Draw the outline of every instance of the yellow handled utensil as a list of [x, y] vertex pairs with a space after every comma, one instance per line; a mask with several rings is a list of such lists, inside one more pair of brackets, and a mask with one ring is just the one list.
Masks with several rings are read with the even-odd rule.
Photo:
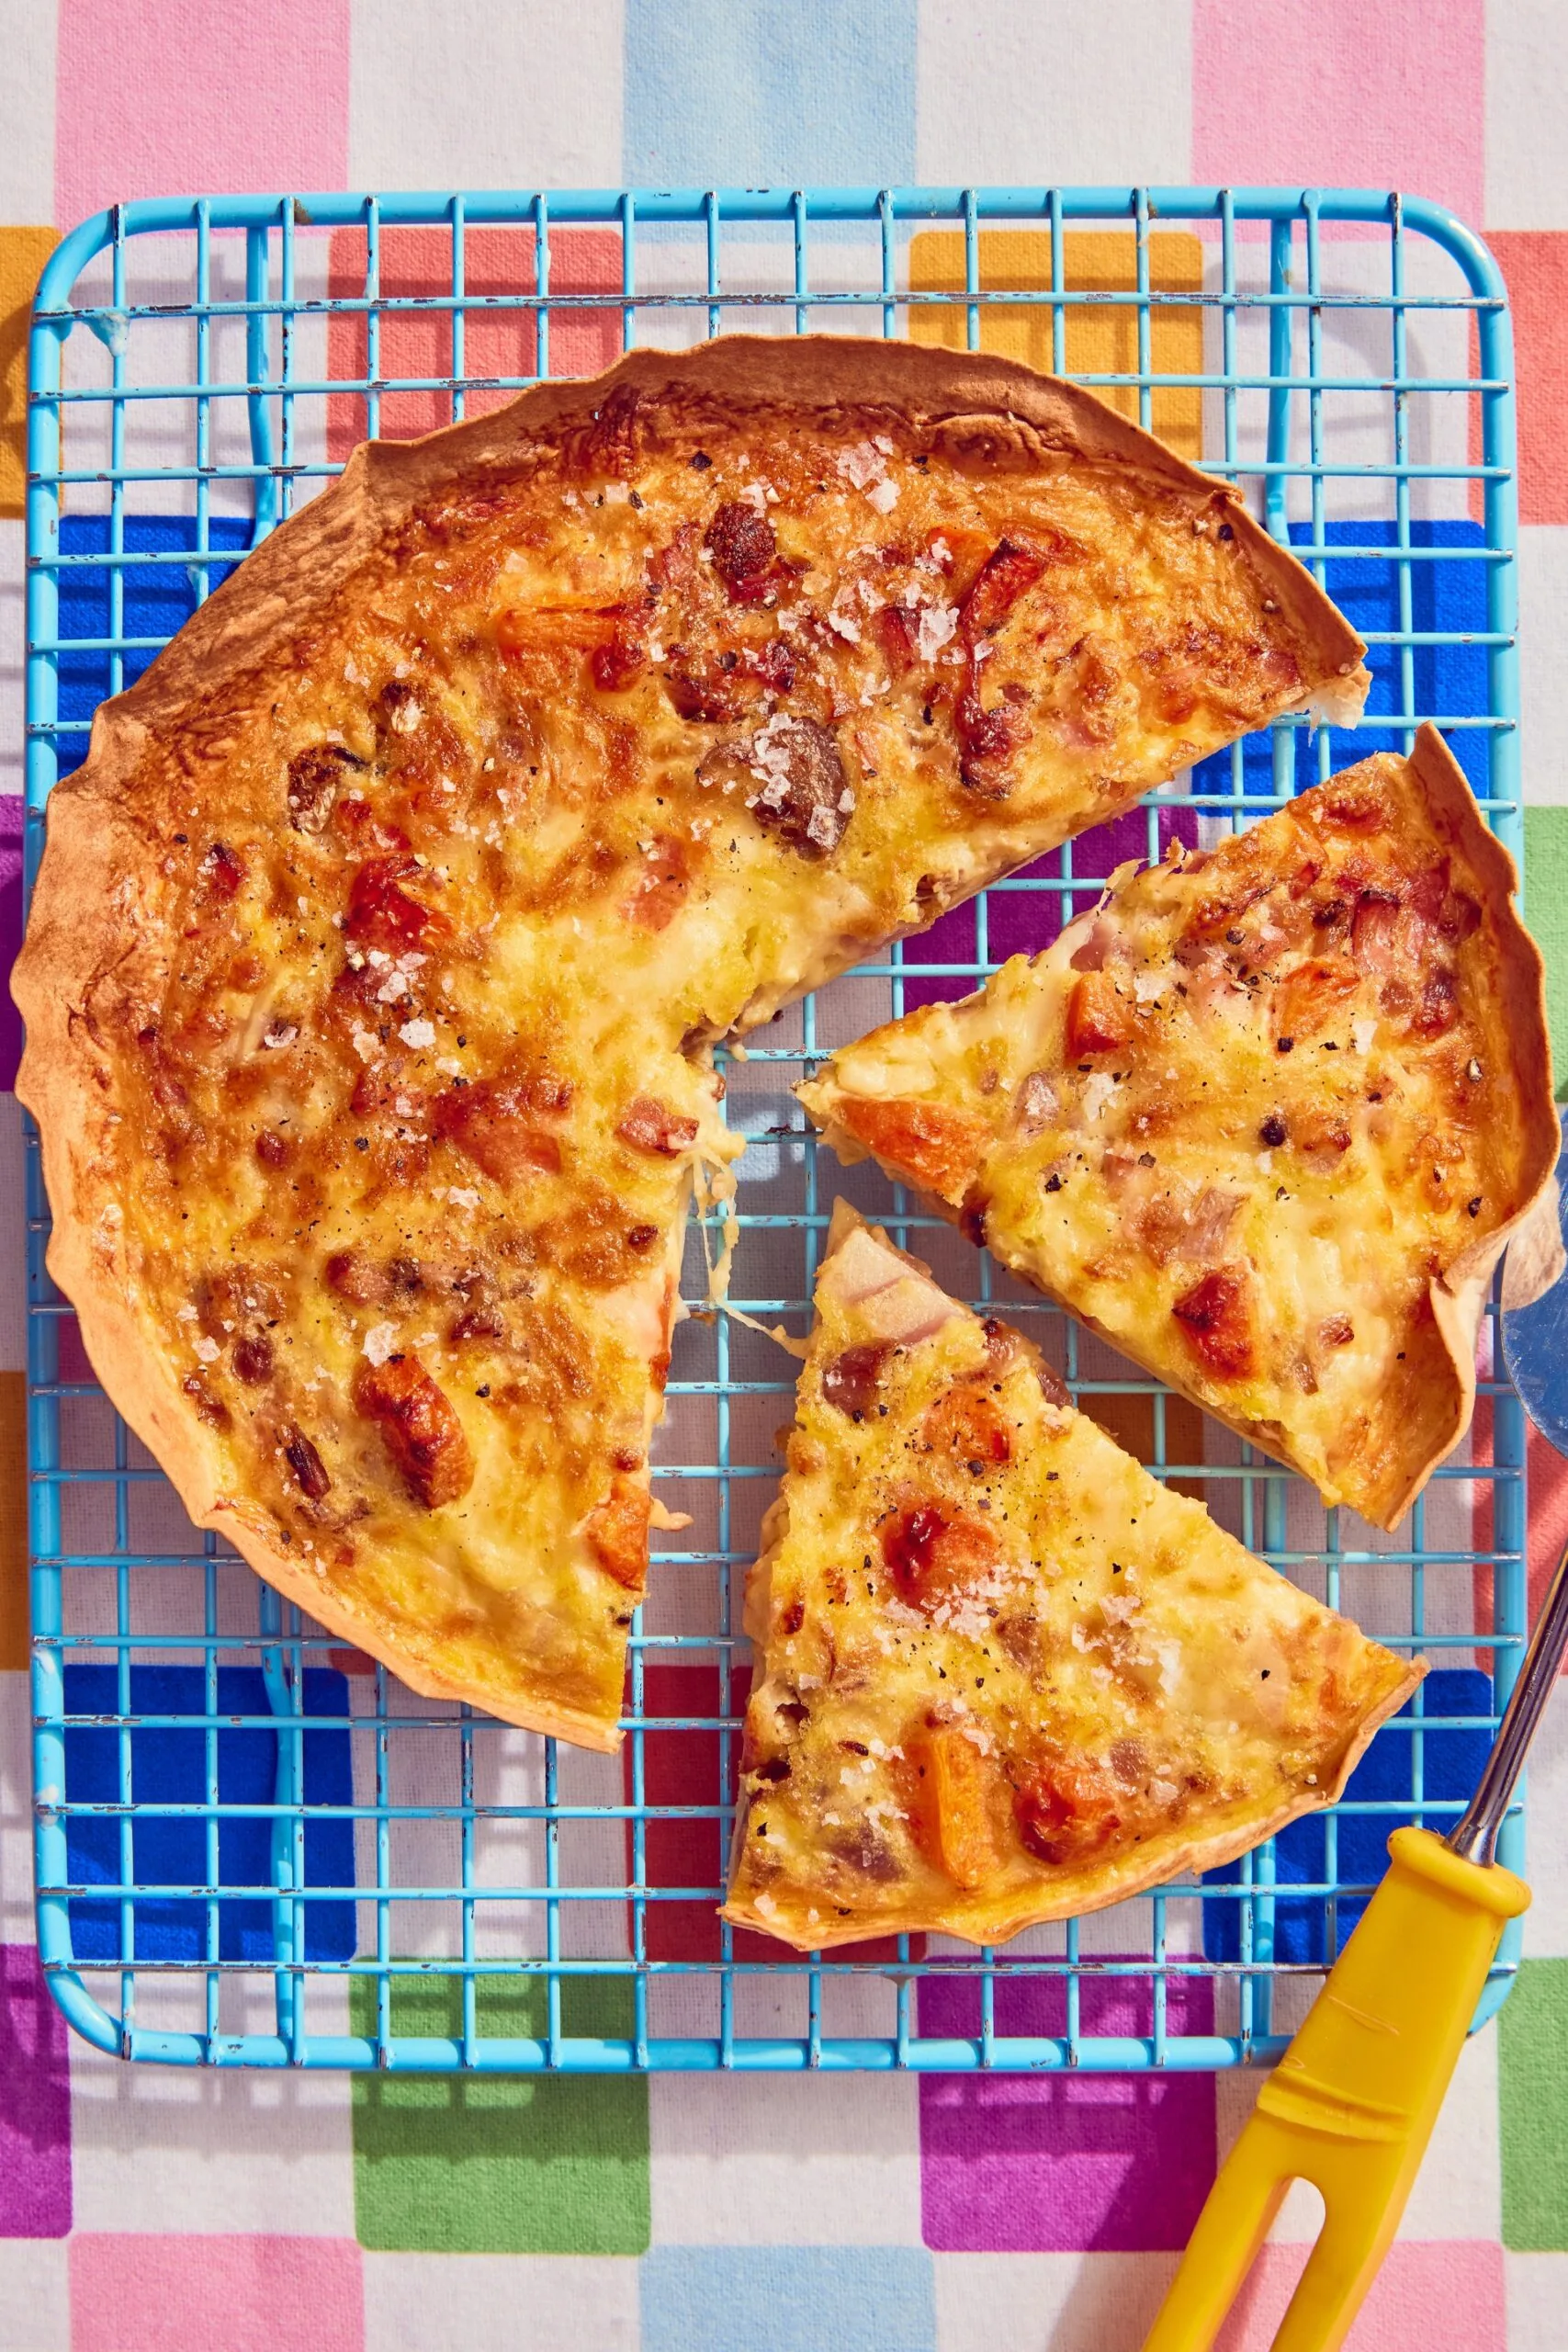
[[[1493, 1860], [1497, 1832], [1568, 1644], [1568, 1550], [1562, 1555], [1474, 1798], [1447, 1841], [1420, 1827], [1399, 1827], [1388, 1841], [1392, 1864], [1220, 2171], [1144, 2352], [1209, 2352], [1292, 2180], [1311, 2181], [1324, 2199], [1325, 2221], [1273, 2343], [1273, 2352], [1335, 2352], [1343, 2343], [1396, 2231], [1506, 1922], [1528, 1908], [1529, 1887]], [[1515, 1387], [1543, 1436], [1568, 1456], [1568, 1283], [1559, 1282], [1533, 1305], [1504, 1314], [1504, 1351]]]
[[1324, 2224], [1274, 2342], [1274, 2352], [1332, 2352], [1340, 2346], [1391, 2243], [1425, 2152], [1506, 1921], [1528, 1906], [1529, 1891], [1511, 1871], [1470, 1861], [1428, 1831], [1404, 1826], [1390, 1838], [1391, 1866], [1289, 2050], [1268, 2081], [1213, 2186], [1145, 2352], [1203, 2352], [1212, 2346], [1292, 2179], [1304, 2178], [1319, 2188], [1325, 2209]]

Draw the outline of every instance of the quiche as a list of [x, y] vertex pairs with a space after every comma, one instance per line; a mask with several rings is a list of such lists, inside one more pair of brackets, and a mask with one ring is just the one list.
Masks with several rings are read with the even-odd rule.
[[203, 1526], [219, 1529], [279, 1589], [423, 1690], [603, 1748], [617, 1744], [626, 1636], [647, 1572], [652, 1438], [676, 1316], [683, 1223], [695, 1173], [728, 1162], [712, 1042], [766, 1022], [800, 992], [1278, 711], [1355, 712], [1365, 684], [1359, 640], [1234, 499], [1087, 395], [1003, 362], [844, 340], [737, 339], [682, 353], [637, 352], [596, 381], [544, 383], [503, 410], [409, 446], [371, 445], [227, 581], [131, 690], [98, 713], [87, 763], [57, 788], [17, 989], [29, 1036], [19, 1091], [39, 1123], [54, 1227], [50, 1262], [105, 1387]]
[[[1035, 958], [1012, 958], [978, 994], [875, 1030], [799, 1090], [807, 1109], [845, 1159], [871, 1155], [1145, 1368], [1371, 1521], [1391, 1528], [1470, 1424], [1478, 1322], [1498, 1256], [1540, 1203], [1554, 1242], [1557, 1131], [1543, 1005], [1541, 960], [1512, 906], [1514, 871], [1440, 737], [1424, 728], [1409, 759], [1380, 755], [1325, 782], [1209, 854], [1179, 851], [1153, 870], [1120, 869], [1102, 900]], [[1537, 1268], [1531, 1295], [1559, 1271], [1560, 1255]]]
[[1247, 1553], [1192, 1499], [1166, 1489], [1072, 1404], [1055, 1373], [1018, 1332], [954, 1304], [919, 1264], [840, 1204], [821, 1271], [784, 1478], [748, 1590], [747, 1624], [761, 1658], [744, 1724], [740, 1796], [725, 1917], [810, 1950], [872, 1934], [933, 1929], [986, 1944], [1234, 1858], [1297, 1816], [1337, 1797], [1378, 1724], [1410, 1695], [1425, 1669], [1385, 1650]]

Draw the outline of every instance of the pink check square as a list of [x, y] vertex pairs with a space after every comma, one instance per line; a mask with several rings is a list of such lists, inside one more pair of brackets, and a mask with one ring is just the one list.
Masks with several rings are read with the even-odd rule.
[[[1506, 2290], [1502, 2249], [1493, 2242], [1397, 2242], [1390, 2252], [1346, 2340], [1345, 2352], [1506, 2352]], [[1310, 2249], [1303, 2245], [1271, 2245], [1265, 2246], [1216, 2345], [1215, 2352], [1269, 2352]]]
[[279, 2235], [168, 2235], [105, 2233], [78, 2234], [70, 2245], [71, 2352], [365, 2352], [364, 2299], [360, 2248], [351, 2240]]

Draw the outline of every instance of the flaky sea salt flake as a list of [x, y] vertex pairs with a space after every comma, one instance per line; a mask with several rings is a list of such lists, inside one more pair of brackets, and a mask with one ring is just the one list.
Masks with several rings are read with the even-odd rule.
[[385, 1363], [395, 1351], [397, 1342], [397, 1327], [390, 1321], [385, 1321], [373, 1326], [367, 1331], [363, 1342], [363, 1353], [371, 1364], [378, 1367]]

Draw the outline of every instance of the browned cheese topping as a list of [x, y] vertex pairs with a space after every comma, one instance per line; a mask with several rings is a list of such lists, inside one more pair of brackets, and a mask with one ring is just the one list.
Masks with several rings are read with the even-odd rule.
[[1205, 503], [1104, 464], [1018, 455], [904, 415], [647, 401], [621, 392], [491, 475], [452, 482], [380, 539], [347, 588], [301, 610], [287, 654], [218, 687], [151, 737], [128, 801], [146, 857], [134, 887], [137, 954], [96, 981], [89, 1011], [117, 1122], [106, 1184], [147, 1328], [206, 1432], [236, 1519], [405, 1656], [526, 1720], [531, 1690], [604, 1724], [619, 1709], [622, 1637], [646, 1573], [649, 1439], [675, 1319], [682, 1227], [694, 1165], [726, 1159], [709, 1041], [764, 1019], [807, 986], [1323, 684], [1295, 622], [1267, 594], [1215, 494]]
[[1449, 1341], [1435, 1324], [1431, 1288], [1517, 1214], [1544, 1172], [1517, 1072], [1533, 1049], [1507, 1012], [1505, 934], [1522, 936], [1435, 820], [1404, 762], [1381, 757], [1328, 782], [1221, 848], [1115, 878], [1106, 901], [1033, 962], [1017, 958], [965, 1006], [932, 1008], [861, 1041], [803, 1094], [818, 1117], [937, 1195], [1011, 1266], [1037, 1280], [1160, 1374], [1307, 1472], [1326, 1497], [1385, 1516], [1423, 1459], [1461, 1427]]
[[734, 1862], [728, 1915], [808, 1948], [869, 1933], [934, 1928], [987, 1941], [1235, 1852], [1329, 1795], [1371, 1723], [1414, 1684], [1411, 1668], [1247, 1554], [1192, 1500], [1166, 1490], [1069, 1403], [1058, 1378], [1018, 1333], [957, 1307], [915, 1264], [840, 1211], [839, 1245], [823, 1266], [810, 1355], [802, 1375], [780, 1514], [748, 1598], [748, 1626], [763, 1653], [746, 1721], [741, 1775], [747, 1804]]

